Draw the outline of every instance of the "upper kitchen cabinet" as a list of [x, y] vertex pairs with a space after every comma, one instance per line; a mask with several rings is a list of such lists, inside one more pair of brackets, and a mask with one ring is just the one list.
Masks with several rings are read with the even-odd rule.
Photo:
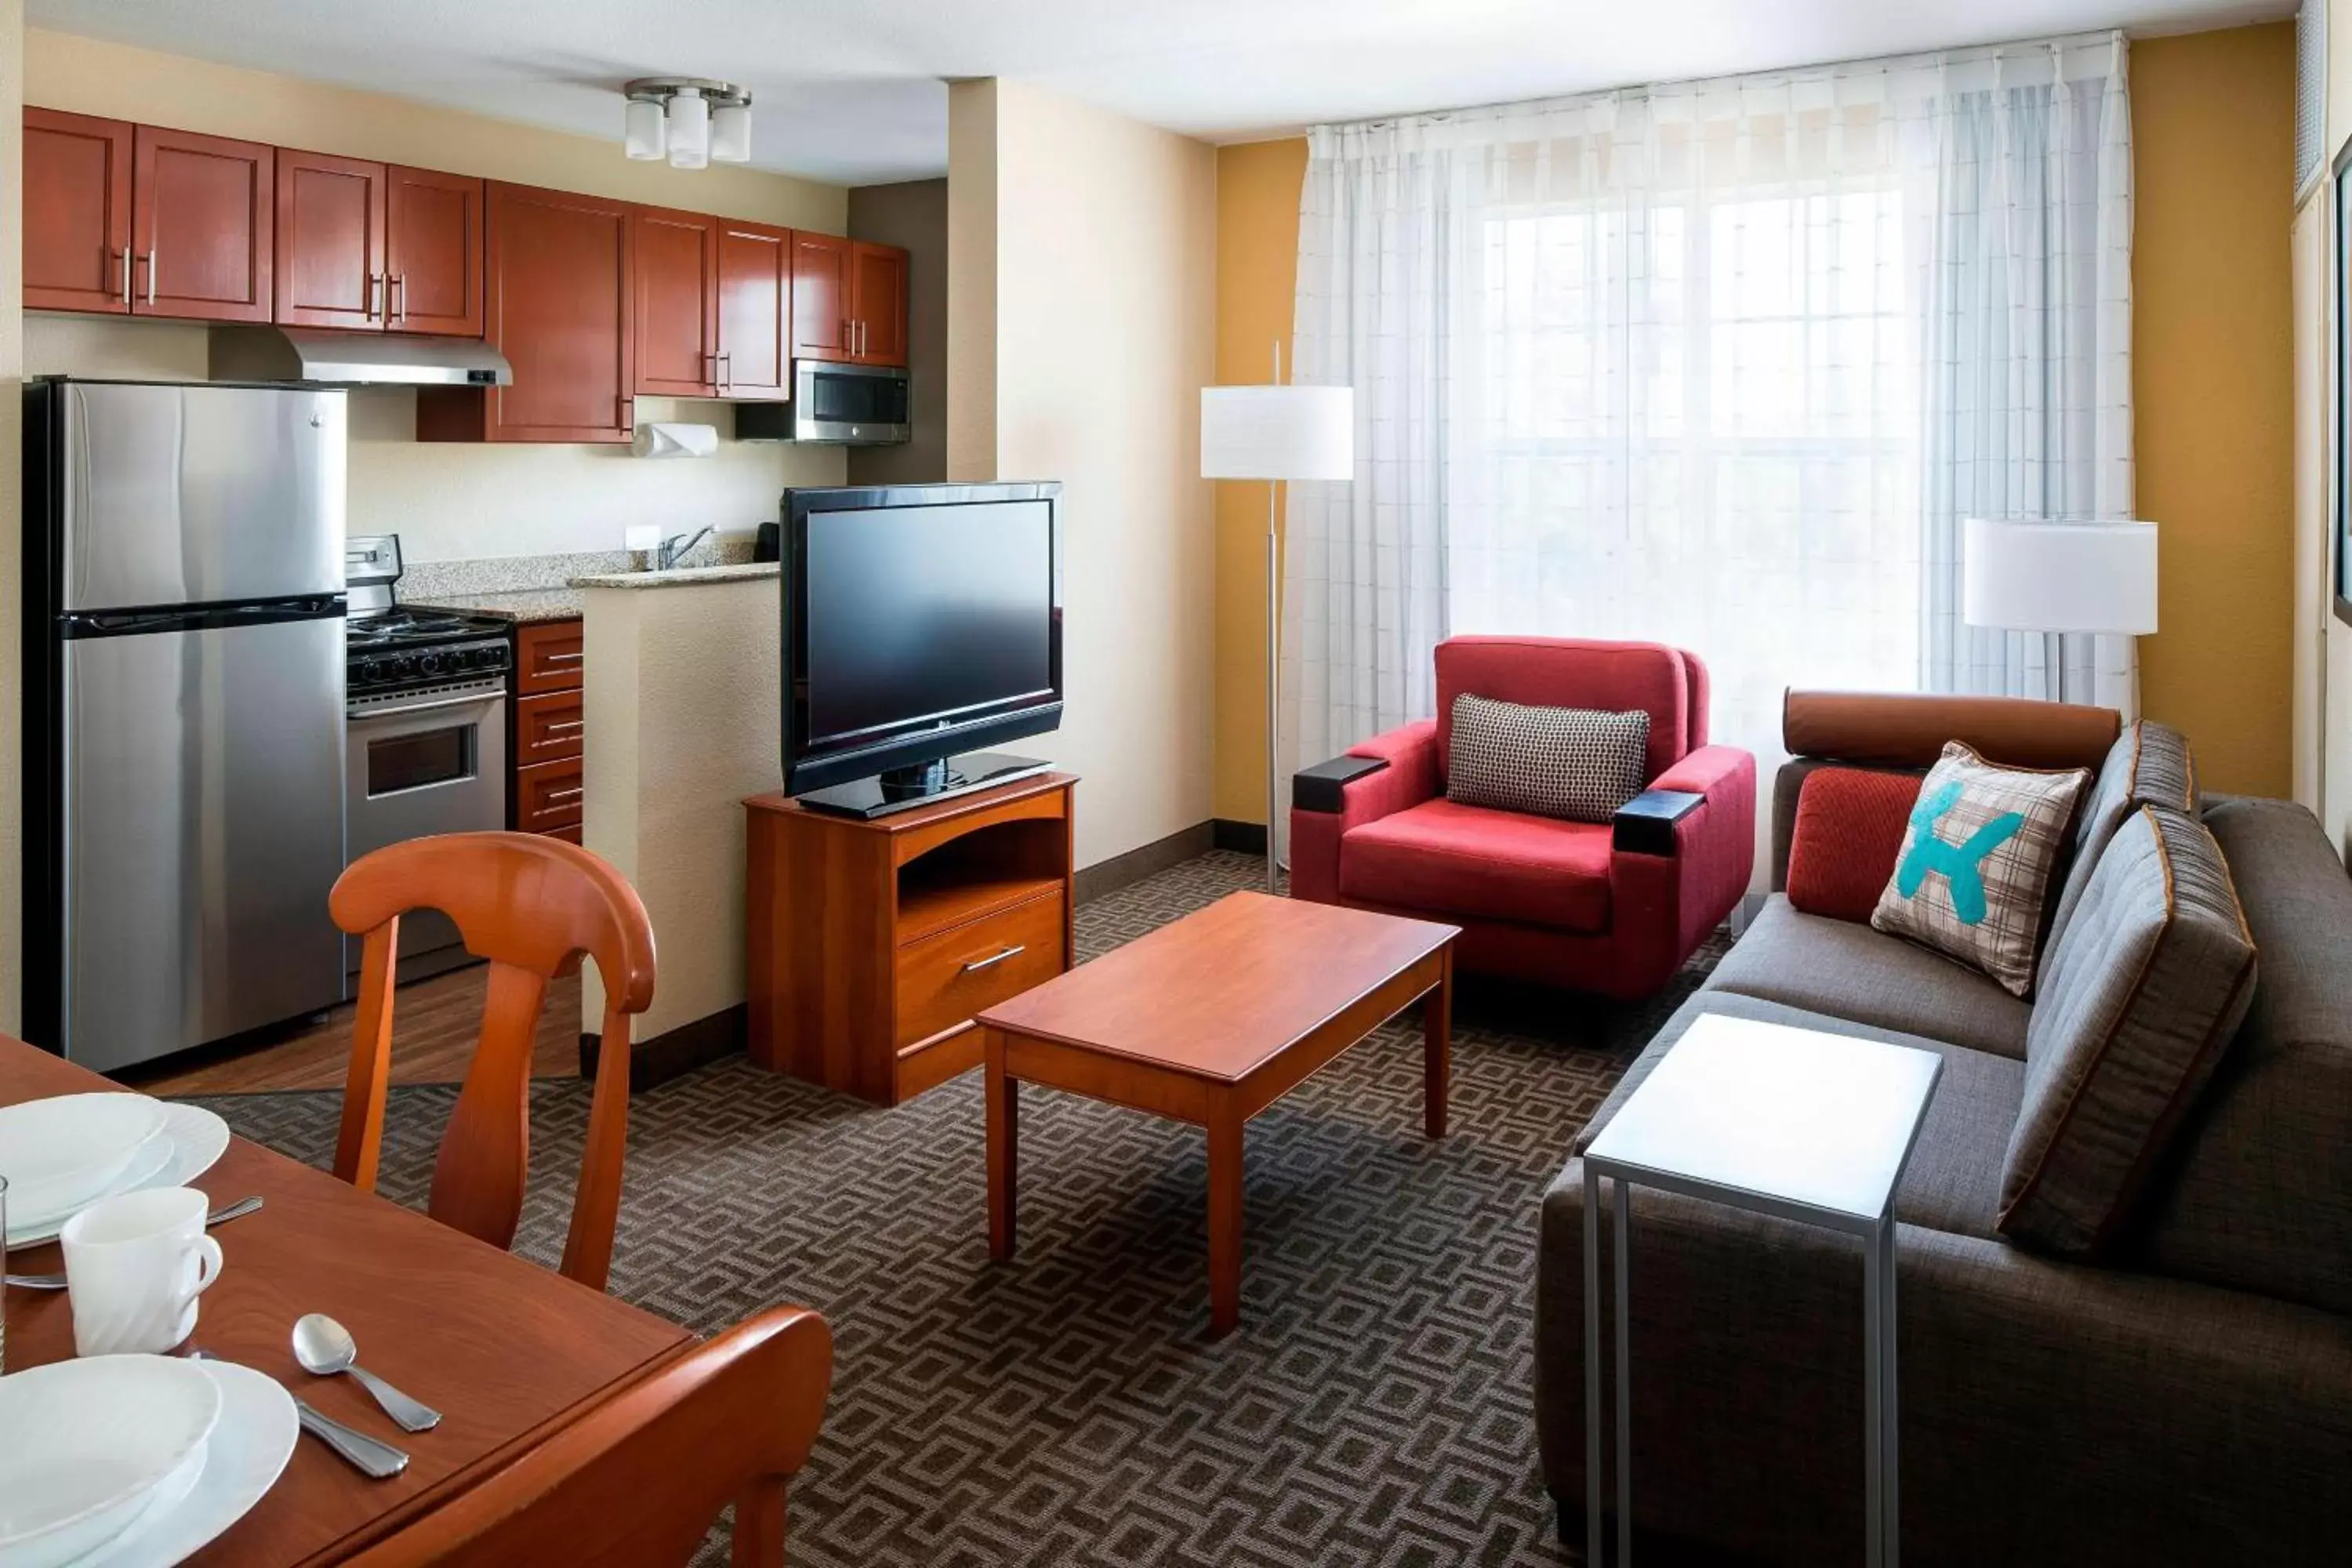
[[493, 182], [486, 185], [487, 233], [485, 254], [486, 338], [512, 365], [513, 384], [498, 388], [428, 387], [419, 389], [416, 428], [419, 439], [532, 442], [624, 442], [633, 435], [635, 347], [630, 261], [633, 207], [624, 203]]
[[478, 178], [390, 164], [385, 170], [386, 226], [386, 328], [393, 331], [478, 337], [485, 331], [484, 274], [484, 182]]
[[380, 163], [283, 149], [276, 157], [275, 321], [281, 325], [370, 330], [381, 329], [386, 311], [385, 168]]
[[860, 241], [853, 244], [849, 268], [853, 283], [851, 311], [852, 358], [862, 363], [904, 366], [908, 363], [908, 252], [899, 248]]
[[23, 303], [26, 308], [125, 314], [132, 308], [131, 220], [133, 126], [127, 122], [29, 107], [24, 110], [23, 164]]
[[753, 223], [718, 220], [719, 294], [719, 390], [723, 396], [782, 402], [790, 397], [794, 310], [793, 264], [796, 237], [791, 231]]
[[841, 362], [854, 357], [854, 330], [850, 320], [853, 278], [850, 267], [851, 242], [838, 237], [797, 231], [793, 237], [792, 279], [793, 356]]
[[275, 149], [268, 145], [141, 125], [134, 129], [132, 191], [133, 313], [226, 321], [269, 321], [273, 310]]
[[719, 222], [704, 215], [640, 207], [631, 218], [635, 287], [635, 391], [648, 395], [709, 397], [718, 394], [724, 356], [719, 343]]

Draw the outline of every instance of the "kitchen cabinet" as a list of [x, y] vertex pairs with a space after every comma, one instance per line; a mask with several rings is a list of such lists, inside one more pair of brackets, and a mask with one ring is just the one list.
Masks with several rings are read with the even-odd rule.
[[707, 397], [718, 395], [723, 354], [719, 342], [719, 221], [705, 215], [640, 207], [632, 216], [635, 292], [635, 390], [642, 395]]
[[793, 236], [793, 354], [799, 357], [863, 363], [905, 365], [907, 357], [908, 253], [900, 248], [801, 231]]
[[390, 164], [385, 170], [386, 230], [386, 331], [480, 338], [485, 331], [484, 277], [484, 182], [479, 178]]
[[30, 309], [128, 314], [131, 308], [131, 209], [134, 126], [128, 122], [30, 107], [23, 111], [23, 305]]
[[584, 695], [583, 689], [583, 622], [573, 619], [520, 624], [516, 627], [509, 805], [509, 826], [515, 830], [542, 833], [579, 843], [584, 802]]
[[853, 331], [853, 359], [861, 363], [905, 366], [908, 361], [908, 253], [900, 248], [860, 241], [853, 244], [850, 264], [853, 289], [850, 316]]
[[719, 395], [736, 398], [782, 401], [790, 399], [794, 313], [793, 267], [796, 236], [790, 230], [745, 222], [719, 219], [718, 228], [719, 295]]
[[272, 319], [276, 150], [268, 145], [142, 125], [134, 129], [132, 184], [133, 314], [226, 321], [265, 322]]
[[633, 436], [635, 387], [635, 302], [631, 281], [632, 205], [599, 198], [492, 182], [486, 184], [485, 337], [512, 366], [513, 384], [500, 388], [425, 387], [418, 392], [416, 429], [419, 439], [507, 442], [625, 442]]
[[274, 320], [281, 325], [373, 330], [383, 326], [385, 306], [385, 168], [380, 163], [289, 150], [280, 152], [276, 161]]

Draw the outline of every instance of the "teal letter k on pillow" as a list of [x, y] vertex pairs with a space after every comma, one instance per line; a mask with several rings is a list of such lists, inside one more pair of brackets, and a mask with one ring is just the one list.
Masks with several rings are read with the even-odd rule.
[[1919, 798], [1909, 815], [1913, 840], [1897, 870], [1896, 889], [1906, 900], [1916, 896], [1930, 872], [1939, 872], [1947, 879], [1954, 911], [1963, 923], [1975, 926], [1984, 920], [1988, 910], [1981, 869], [1983, 858], [2023, 826], [2023, 816], [2011, 811], [1990, 819], [1959, 846], [1945, 842], [1937, 833], [1937, 824], [1958, 803], [1964, 787], [1962, 780], [1952, 780]]

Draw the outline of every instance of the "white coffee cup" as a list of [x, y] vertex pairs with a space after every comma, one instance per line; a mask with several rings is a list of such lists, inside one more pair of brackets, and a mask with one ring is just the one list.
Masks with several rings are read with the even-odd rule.
[[200, 1191], [184, 1187], [130, 1193], [96, 1203], [67, 1222], [60, 1233], [78, 1355], [169, 1352], [194, 1331], [198, 1296], [218, 1278], [224, 1261], [221, 1247], [205, 1230], [209, 1199]]

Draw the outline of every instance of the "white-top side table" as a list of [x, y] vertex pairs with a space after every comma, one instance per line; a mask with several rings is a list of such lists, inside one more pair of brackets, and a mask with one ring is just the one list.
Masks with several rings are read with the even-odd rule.
[[1859, 1236], [1864, 1243], [1865, 1478], [1868, 1564], [1894, 1568], [1897, 1561], [1895, 1226], [1892, 1201], [1941, 1070], [1942, 1060], [1928, 1051], [1709, 1013], [1698, 1018], [1623, 1103], [1583, 1155], [1588, 1562], [1601, 1568], [1603, 1551], [1600, 1299], [1601, 1178], [1613, 1182], [1617, 1505], [1620, 1568], [1632, 1562], [1629, 1192], [1637, 1184]]

